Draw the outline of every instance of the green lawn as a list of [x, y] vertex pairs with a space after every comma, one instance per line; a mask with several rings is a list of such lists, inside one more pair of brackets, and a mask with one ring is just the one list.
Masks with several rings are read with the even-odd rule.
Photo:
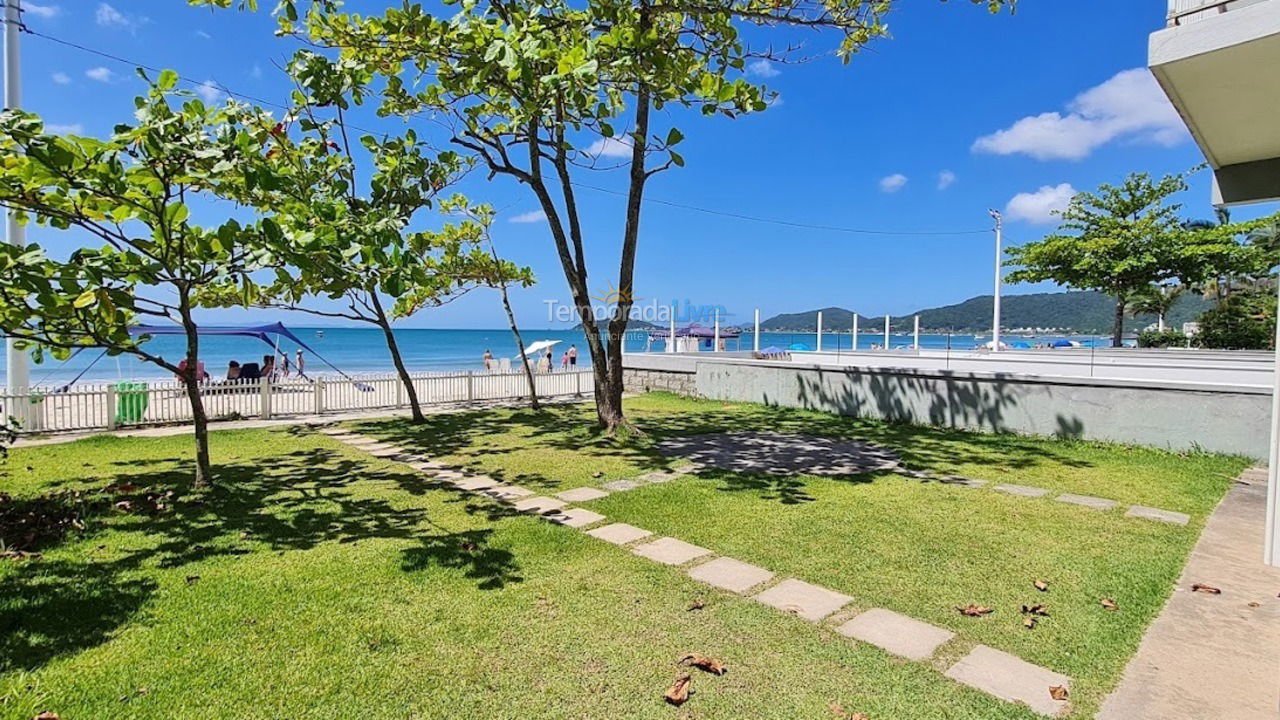
[[[48, 708], [65, 719], [302, 717], [825, 718], [833, 701], [876, 720], [926, 718], [1030, 718], [1031, 713], [950, 682], [929, 664], [904, 662], [752, 601], [707, 589], [675, 571], [583, 535], [435, 485], [403, 465], [381, 461], [304, 430], [214, 432], [218, 488], [200, 495], [188, 490], [190, 439], [98, 439], [14, 450], [1, 486], [17, 503], [46, 511], [81, 505], [86, 528], [44, 543], [40, 559], [0, 559], [0, 718], [28, 719]], [[541, 490], [593, 485], [674, 465], [652, 451], [653, 440], [676, 434], [740, 429], [797, 431], [873, 440], [900, 449], [910, 466], [1095, 494], [1192, 513], [1192, 528], [1179, 528], [1038, 500], [883, 476], [837, 480], [705, 473], [589, 503], [601, 513], [854, 595], [858, 606], [887, 606], [960, 632], [943, 654], [950, 658], [981, 641], [1075, 676], [1076, 717], [1089, 717], [1165, 597], [1206, 515], [1244, 462], [1236, 459], [897, 427], [813, 414], [651, 395], [629, 401], [629, 412], [647, 436], [618, 442], [593, 435], [585, 406], [435, 415], [421, 428], [398, 421], [358, 424], [358, 428]], [[677, 671], [673, 660], [689, 650], [721, 657], [731, 669], [724, 677], [696, 675], [694, 699], [678, 711], [660, 700]], [[1021, 629], [1015, 603], [1046, 601], [1053, 615], [1032, 632]], [[985, 619], [961, 619], [949, 606], [972, 601], [999, 608]], [[1122, 611], [1107, 614], [1095, 604], [1102, 594], [1118, 599]], [[1029, 587], [1040, 576], [1054, 583], [1044, 596]], [[110, 483], [135, 485], [117, 495], [100, 491]], [[42, 505], [35, 498], [54, 489], [69, 491]], [[148, 494], [167, 507], [154, 512]]]

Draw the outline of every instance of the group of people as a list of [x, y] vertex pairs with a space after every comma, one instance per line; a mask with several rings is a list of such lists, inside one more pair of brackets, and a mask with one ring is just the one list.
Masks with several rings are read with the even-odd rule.
[[[562, 354], [560, 362], [562, 371], [577, 367], [578, 351], [575, 344], [571, 344], [569, 348]], [[554, 368], [553, 352], [549, 346], [544, 354], [539, 358], [535, 370], [540, 373], [551, 373]], [[497, 368], [497, 362], [490, 350], [486, 349], [482, 358], [485, 370], [492, 371]]]
[[293, 373], [303, 377], [305, 364], [303, 352], [300, 348], [296, 350], [295, 359], [291, 365], [287, 352], [279, 352], [280, 364], [276, 363], [274, 353], [264, 355], [261, 364], [254, 362], [247, 362], [242, 364], [234, 360], [229, 362], [225, 380], [232, 382], [256, 380], [266, 377], [271, 381], [287, 378]]

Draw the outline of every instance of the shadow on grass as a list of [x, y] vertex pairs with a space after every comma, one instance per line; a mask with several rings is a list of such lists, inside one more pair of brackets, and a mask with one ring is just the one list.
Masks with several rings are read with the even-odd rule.
[[[415, 496], [436, 488], [467, 513], [495, 523], [519, 515], [507, 505], [432, 483], [419, 473], [355, 461], [323, 448], [215, 465], [215, 485], [202, 493], [191, 491], [192, 465], [188, 459], [176, 457], [134, 462], [116, 461], [117, 473], [101, 480], [131, 489], [128, 493], [99, 491], [111, 501], [94, 504], [99, 512], [85, 517], [86, 529], [50, 546], [60, 559], [0, 560], [10, 565], [0, 570], [0, 672], [36, 669], [60, 656], [98, 645], [145, 606], [158, 586], [153, 574], [217, 557], [306, 550], [327, 542], [351, 543], [366, 539], [403, 540], [401, 568], [412, 573], [435, 567], [457, 570], [482, 589], [496, 589], [522, 581], [519, 562], [511, 551], [489, 547], [494, 529], [451, 529], [432, 518], [426, 508], [395, 506], [386, 498], [362, 496], [368, 489], [383, 485]], [[90, 551], [95, 535], [126, 532]], [[142, 497], [165, 497], [164, 508], [141, 502]], [[114, 505], [122, 501], [131, 503], [127, 511]]]

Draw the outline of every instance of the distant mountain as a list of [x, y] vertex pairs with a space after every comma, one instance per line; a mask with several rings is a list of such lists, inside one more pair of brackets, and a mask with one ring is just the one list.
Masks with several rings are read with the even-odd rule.
[[[1101, 293], [1089, 291], [1073, 291], [1002, 296], [1002, 327], [1006, 329], [1037, 328], [1079, 333], [1109, 333], [1113, 323], [1114, 299]], [[990, 332], [994, 296], [984, 294], [957, 304], [926, 309], [908, 315], [891, 317], [891, 326], [897, 331], [911, 331], [915, 314], [920, 316], [922, 332]], [[817, 310], [778, 315], [761, 322], [762, 331], [815, 332]], [[1210, 307], [1210, 302], [1193, 293], [1185, 293], [1177, 300], [1165, 323], [1176, 328], [1195, 318]], [[853, 312], [843, 308], [822, 308], [824, 328], [848, 332], [852, 326]], [[1137, 331], [1156, 321], [1155, 316], [1126, 317], [1125, 326], [1127, 331]], [[860, 330], [870, 332], [883, 327], [883, 317], [870, 317], [859, 315]]]

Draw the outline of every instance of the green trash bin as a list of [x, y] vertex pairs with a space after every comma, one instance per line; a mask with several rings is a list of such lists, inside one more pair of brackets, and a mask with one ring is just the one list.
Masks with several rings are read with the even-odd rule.
[[124, 381], [113, 385], [117, 395], [117, 408], [115, 418], [115, 424], [140, 423], [148, 407], [149, 399], [146, 382]]

